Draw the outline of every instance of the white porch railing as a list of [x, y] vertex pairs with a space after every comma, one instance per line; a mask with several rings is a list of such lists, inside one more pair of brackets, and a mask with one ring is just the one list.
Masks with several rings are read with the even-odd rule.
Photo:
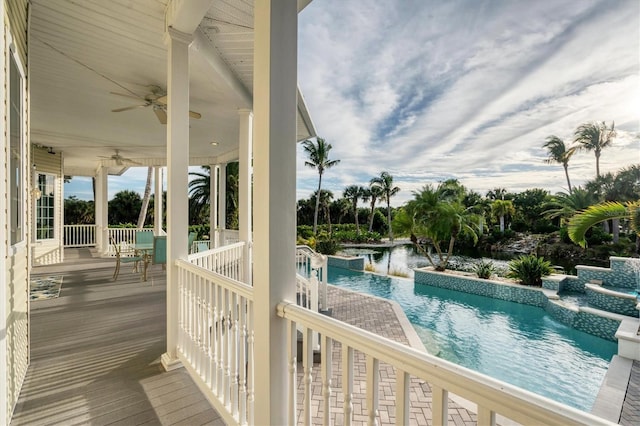
[[245, 242], [239, 242], [237, 243], [202, 252], [194, 253], [188, 256], [189, 262], [200, 267], [235, 281], [244, 282], [243, 275], [244, 249]]
[[63, 225], [64, 236], [63, 243], [65, 247], [91, 247], [96, 245], [96, 224], [83, 224], [79, 225]]
[[153, 228], [145, 228], [141, 229], [135, 228], [108, 228], [108, 237], [107, 250], [104, 256], [115, 256], [116, 252], [115, 247], [111, 244], [114, 240], [116, 244], [123, 243], [135, 243], [135, 238], [136, 232], [140, 231], [153, 233]]
[[[340, 343], [341, 362], [340, 379], [344, 402], [342, 411], [345, 425], [352, 425], [354, 413], [353, 406], [354, 389], [366, 390], [366, 405], [367, 425], [379, 424], [378, 405], [380, 377], [379, 368], [381, 362], [389, 364], [394, 368], [396, 375], [395, 400], [397, 425], [409, 424], [409, 412], [412, 402], [410, 396], [410, 381], [412, 377], [429, 383], [432, 394], [432, 424], [447, 424], [448, 397], [450, 392], [477, 404], [478, 424], [495, 425], [497, 413], [520, 424], [597, 425], [610, 425], [614, 424], [593, 415], [548, 399], [382, 337], [290, 303], [283, 303], [278, 306], [278, 315], [288, 321], [288, 331], [303, 326], [303, 369], [304, 395], [302, 403], [297, 401], [297, 384], [296, 333], [290, 332], [288, 353], [288, 362], [290, 375], [288, 404], [289, 424], [294, 424], [298, 405], [303, 406], [302, 421], [306, 426], [312, 424], [312, 399], [313, 339], [312, 335], [315, 331], [321, 335], [321, 368], [320, 376], [323, 389], [321, 407], [325, 425], [332, 423], [332, 406], [329, 399], [339, 390], [332, 387], [333, 381], [332, 362], [336, 343]], [[354, 353], [362, 354], [366, 359], [366, 379], [355, 381], [361, 371], [354, 371]]]
[[219, 247], [236, 243], [240, 241], [239, 232], [238, 230], [222, 229], [215, 229], [211, 232], [210, 239], [215, 247]]
[[211, 271], [187, 261], [179, 260], [175, 262], [178, 268], [179, 318], [178, 353], [183, 364], [217, 410], [228, 424], [250, 425], [255, 424], [253, 415], [254, 385], [253, 379], [254, 329], [253, 289], [249, 286]]
[[[327, 292], [328, 270], [327, 257], [317, 252], [305, 245], [300, 245], [296, 247], [296, 269], [298, 274], [310, 281], [314, 279], [317, 281], [316, 291], [316, 297], [318, 301], [315, 311], [327, 309]], [[298, 286], [300, 286], [300, 279], [298, 279]]]

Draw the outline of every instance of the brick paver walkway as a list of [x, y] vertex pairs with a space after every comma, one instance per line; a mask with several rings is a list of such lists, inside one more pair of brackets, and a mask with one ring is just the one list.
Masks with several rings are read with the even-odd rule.
[[[330, 286], [328, 291], [329, 305], [333, 310], [332, 317], [409, 346], [409, 341], [397, 316], [390, 302], [362, 294], [350, 292]], [[395, 424], [395, 370], [388, 364], [380, 363], [379, 409], [379, 425]], [[429, 385], [415, 378], [411, 378], [410, 397], [411, 402], [410, 425], [432, 425], [431, 417], [431, 394]], [[354, 361], [354, 389], [353, 396], [354, 424], [366, 424], [368, 412], [366, 405], [366, 393], [365, 358], [363, 354], [355, 352]], [[342, 392], [341, 371], [341, 345], [336, 343], [333, 349], [331, 406], [335, 409], [332, 413], [334, 424], [339, 425], [344, 424], [343, 406], [344, 396]], [[312, 424], [322, 424], [323, 413], [322, 400], [321, 366], [317, 363], [313, 366], [312, 401]], [[476, 424], [476, 415], [449, 400], [448, 420], [450, 425], [465, 426]], [[302, 362], [298, 366], [298, 408], [299, 423], [302, 423], [302, 407], [304, 388]]]
[[628, 386], [619, 423], [624, 426], [635, 426], [640, 425], [640, 361], [634, 361]]

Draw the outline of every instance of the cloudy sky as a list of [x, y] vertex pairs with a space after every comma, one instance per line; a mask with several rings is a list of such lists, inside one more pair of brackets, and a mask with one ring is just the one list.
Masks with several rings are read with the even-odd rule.
[[[513, 192], [539, 186], [554, 192], [567, 189], [562, 166], [545, 164], [546, 153], [542, 146], [547, 136], [555, 134], [569, 143], [577, 126], [588, 121], [614, 121], [619, 136], [612, 147], [602, 151], [601, 172], [612, 171], [640, 161], [639, 123], [640, 103], [640, 1], [620, 1], [552, 0], [536, 1], [316, 0], [300, 14], [299, 81], [319, 135], [332, 145], [331, 157], [342, 162], [323, 176], [323, 187], [338, 197], [347, 185], [364, 184], [384, 170], [390, 172], [401, 191], [394, 203], [398, 205], [411, 198], [411, 192], [427, 184], [455, 177], [468, 187], [484, 194], [489, 188], [504, 187]], [[572, 183], [579, 184], [595, 177], [595, 155], [585, 152], [573, 156], [569, 169]], [[317, 172], [304, 166], [304, 153], [298, 149], [298, 197], [308, 197], [317, 187]]]
[[[640, 161], [640, 2], [636, 0], [543, 0], [539, 1], [519, 0], [314, 0], [299, 16], [299, 82], [319, 135], [334, 146], [330, 156], [342, 162], [325, 173], [322, 186], [340, 197], [346, 185], [365, 185], [382, 171], [390, 171], [401, 191], [392, 203], [397, 206], [411, 198], [411, 192], [429, 183], [456, 177], [465, 185], [484, 194], [489, 188], [502, 187], [514, 192], [537, 186], [555, 192], [567, 189], [562, 166], [543, 162], [547, 155], [542, 146], [548, 135], [556, 135], [570, 143], [577, 125], [592, 121], [614, 121], [619, 134], [613, 145], [602, 152], [601, 172], [614, 171]], [[594, 153], [578, 153], [571, 159], [569, 171], [573, 184], [580, 184], [596, 176]], [[317, 187], [317, 172], [304, 166], [305, 155], [298, 149], [298, 198], [308, 198]], [[124, 187], [143, 192], [146, 169], [135, 168], [121, 178], [110, 178], [110, 196]], [[91, 183], [75, 177], [72, 187], [65, 192], [91, 199]]]

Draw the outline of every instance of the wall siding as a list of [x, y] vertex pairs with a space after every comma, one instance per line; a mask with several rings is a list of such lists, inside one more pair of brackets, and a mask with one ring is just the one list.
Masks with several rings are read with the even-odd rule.
[[[51, 240], [37, 241], [33, 236], [34, 240], [32, 248], [32, 265], [39, 266], [60, 263], [63, 261], [63, 183], [64, 179], [63, 174], [63, 166], [61, 153], [50, 154], [46, 149], [34, 147], [32, 149], [32, 162], [35, 166], [34, 176], [38, 173], [46, 173], [55, 175], [56, 179], [55, 188], [56, 194], [54, 203], [55, 225], [55, 238]], [[31, 210], [31, 221], [33, 228], [33, 233], [35, 236], [35, 200], [32, 200], [33, 206]], [[31, 183], [33, 186], [35, 177], [32, 177]]]
[[23, 65], [26, 66], [27, 62], [27, 27], [28, 5], [28, 0], [5, 0], [5, 7], [12, 35], [18, 54]]

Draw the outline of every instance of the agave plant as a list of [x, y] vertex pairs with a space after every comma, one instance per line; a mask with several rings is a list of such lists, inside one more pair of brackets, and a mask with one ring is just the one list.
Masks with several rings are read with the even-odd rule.
[[568, 226], [568, 232], [571, 240], [582, 247], [586, 247], [586, 241], [585, 236], [588, 229], [597, 224], [612, 219], [626, 219], [630, 221], [630, 226], [640, 239], [640, 201], [626, 203], [612, 202], [606, 202], [591, 206], [585, 210], [577, 214], [570, 219]]
[[508, 277], [518, 279], [522, 284], [532, 286], [540, 287], [542, 284], [542, 277], [549, 275], [553, 272], [553, 269], [551, 263], [543, 258], [532, 255], [523, 255], [513, 260], [509, 264], [509, 270]]
[[496, 271], [495, 264], [491, 261], [487, 261], [483, 260], [475, 264], [473, 268], [474, 271], [479, 278], [485, 279], [489, 279]]

